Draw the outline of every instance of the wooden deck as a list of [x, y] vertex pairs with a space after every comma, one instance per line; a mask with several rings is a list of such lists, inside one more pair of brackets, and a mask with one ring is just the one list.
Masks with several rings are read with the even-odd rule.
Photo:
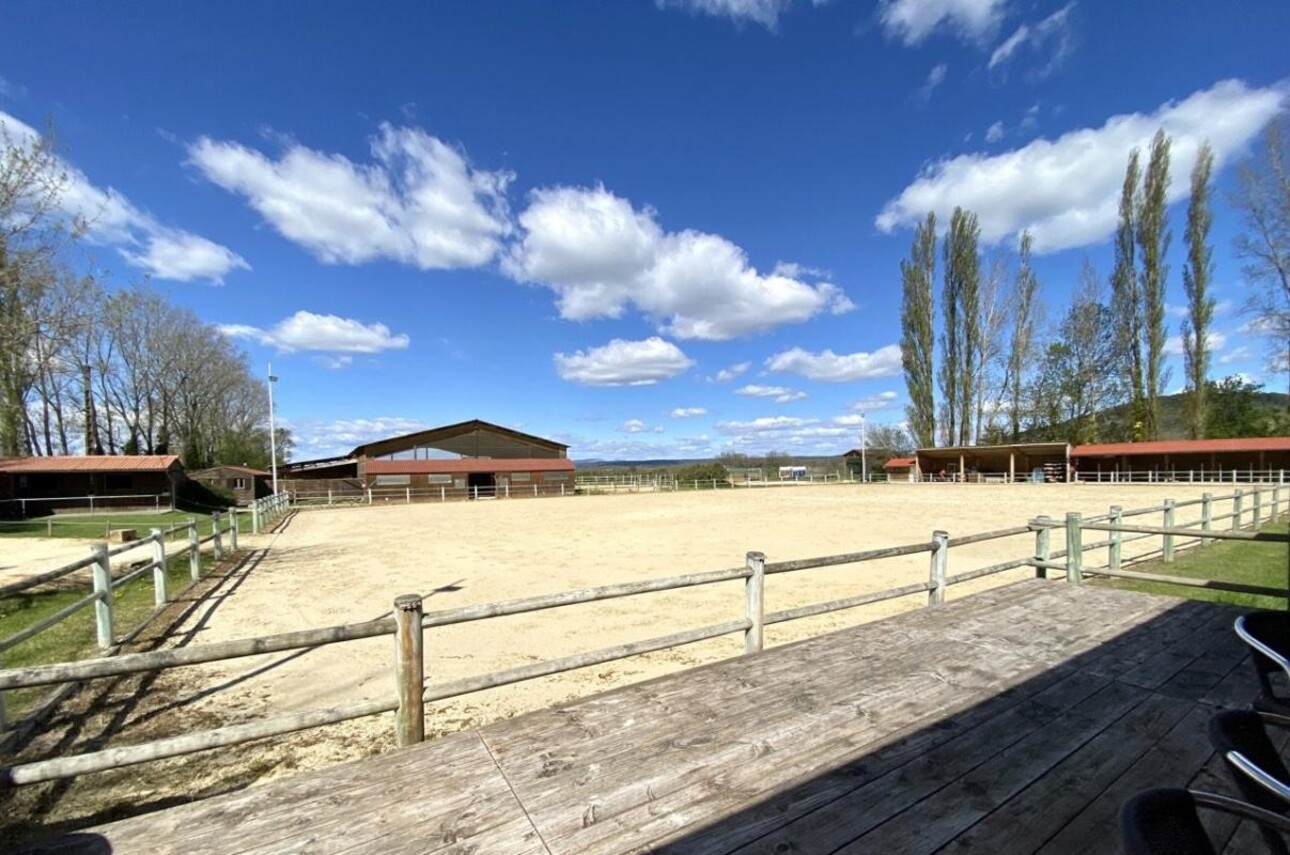
[[[1231, 792], [1224, 773], [1209, 748], [1204, 726], [1216, 706], [1243, 706], [1253, 697], [1253, 674], [1231, 627], [1236, 611], [1226, 607], [1036, 579], [928, 609], [673, 675], [377, 757], [89, 830], [30, 851], [134, 853], [409, 852], [440, 853], [722, 853], [1115, 852], [1119, 849], [1118, 813], [1122, 800], [1142, 788], [1171, 785]], [[1212, 830], [1225, 839], [1234, 835], [1228, 824]], [[1243, 828], [1229, 846], [1241, 852]]]

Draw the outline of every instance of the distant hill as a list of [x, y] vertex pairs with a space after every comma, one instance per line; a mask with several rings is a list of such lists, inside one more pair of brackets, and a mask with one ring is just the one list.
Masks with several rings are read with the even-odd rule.
[[[1163, 396], [1159, 399], [1160, 407], [1159, 440], [1188, 439], [1185, 394], [1179, 394]], [[1110, 437], [1129, 435], [1131, 408], [1129, 404], [1123, 404], [1103, 411], [1097, 417], [1101, 434]], [[1269, 392], [1257, 393], [1258, 401], [1271, 409], [1290, 409], [1290, 394]], [[1022, 431], [1022, 442], [1034, 441], [1042, 436], [1036, 431]]]

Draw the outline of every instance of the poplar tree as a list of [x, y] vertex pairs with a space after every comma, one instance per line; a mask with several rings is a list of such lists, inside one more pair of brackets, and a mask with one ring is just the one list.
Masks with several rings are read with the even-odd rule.
[[1021, 235], [1019, 266], [1014, 288], [1012, 328], [1005, 378], [1005, 392], [1009, 405], [1011, 442], [1020, 441], [1024, 376], [1033, 350], [1033, 339], [1038, 283], [1031, 265], [1033, 238], [1028, 230]]
[[1209, 294], [1213, 265], [1209, 236], [1212, 220], [1210, 201], [1210, 182], [1214, 155], [1207, 142], [1202, 145], [1191, 174], [1191, 185], [1185, 239], [1188, 249], [1188, 259], [1183, 271], [1183, 283], [1188, 302], [1188, 316], [1184, 321], [1182, 330], [1185, 370], [1188, 388], [1186, 404], [1190, 438], [1204, 438], [1207, 415], [1207, 383], [1211, 356], [1207, 338], [1216, 302]]
[[1151, 142], [1147, 168], [1144, 176], [1137, 222], [1137, 242], [1141, 258], [1142, 339], [1145, 392], [1143, 402], [1143, 440], [1157, 439], [1159, 428], [1159, 398], [1164, 381], [1163, 362], [1165, 339], [1165, 291], [1168, 269], [1165, 259], [1172, 239], [1168, 226], [1167, 195], [1170, 182], [1170, 137], [1159, 129]]
[[947, 436], [952, 444], [965, 445], [971, 441], [971, 425], [977, 385], [977, 355], [981, 345], [979, 239], [980, 228], [975, 214], [956, 207], [943, 246], [945, 267], [943, 297], [943, 360], [939, 379], [947, 414]]
[[1115, 240], [1115, 263], [1111, 278], [1111, 316], [1114, 320], [1117, 344], [1123, 356], [1129, 375], [1129, 395], [1131, 440], [1142, 439], [1145, 402], [1141, 340], [1142, 317], [1140, 291], [1136, 265], [1135, 225], [1137, 217], [1138, 187], [1140, 179], [1139, 152], [1135, 147], [1129, 155], [1119, 206], [1119, 219]]
[[920, 447], [933, 447], [936, 443], [936, 429], [934, 375], [934, 308], [932, 291], [935, 274], [936, 233], [934, 212], [929, 212], [925, 221], [916, 228], [910, 258], [901, 262], [902, 289], [901, 336], [902, 365], [910, 403], [906, 408], [910, 431]]

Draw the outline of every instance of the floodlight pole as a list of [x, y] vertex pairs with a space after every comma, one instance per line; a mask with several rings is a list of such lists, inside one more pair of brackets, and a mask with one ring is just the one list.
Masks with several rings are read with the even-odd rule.
[[274, 407], [273, 388], [279, 378], [272, 374], [271, 362], [268, 366], [269, 413], [270, 417], [271, 472], [272, 478], [272, 490], [274, 495], [278, 495], [278, 471], [276, 453], [276, 428], [274, 414]]
[[865, 416], [862, 412], [860, 415], [861, 439], [862, 479], [862, 483], [867, 483], [867, 466], [866, 427]]

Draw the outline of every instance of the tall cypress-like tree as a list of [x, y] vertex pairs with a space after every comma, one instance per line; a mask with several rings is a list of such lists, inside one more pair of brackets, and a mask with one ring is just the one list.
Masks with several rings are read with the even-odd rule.
[[909, 259], [901, 262], [902, 288], [902, 336], [901, 341], [902, 363], [910, 403], [906, 409], [910, 430], [919, 446], [932, 448], [936, 443], [934, 357], [934, 319], [933, 286], [935, 274], [936, 226], [934, 212], [929, 212], [925, 222], [917, 227]]
[[1022, 410], [1022, 393], [1027, 365], [1033, 350], [1034, 329], [1038, 283], [1031, 265], [1033, 238], [1028, 230], [1021, 235], [1019, 266], [1014, 288], [1013, 300], [1012, 331], [1009, 347], [1005, 380], [1005, 394], [1008, 401], [1011, 439], [1014, 443], [1020, 441]]
[[956, 207], [943, 245], [944, 263], [942, 365], [939, 380], [947, 415], [946, 434], [950, 444], [965, 445], [971, 441], [972, 411], [976, 399], [977, 373], [977, 353], [981, 346], [980, 311], [980, 269], [978, 249], [980, 230], [976, 215]]
[[1183, 286], [1188, 299], [1188, 315], [1183, 324], [1182, 332], [1188, 393], [1186, 398], [1189, 435], [1195, 439], [1204, 438], [1207, 413], [1207, 382], [1211, 356], [1207, 339], [1216, 301], [1208, 294], [1213, 268], [1209, 235], [1212, 222], [1212, 211], [1210, 205], [1210, 182], [1213, 163], [1213, 152], [1207, 141], [1202, 145], [1192, 172], [1185, 239], [1188, 249], [1188, 259], [1183, 271]]
[[1145, 399], [1141, 339], [1142, 320], [1140, 291], [1136, 265], [1136, 245], [1135, 226], [1137, 218], [1138, 190], [1140, 179], [1139, 151], [1135, 148], [1130, 152], [1119, 205], [1119, 219], [1115, 240], [1115, 263], [1111, 278], [1111, 315], [1115, 320], [1118, 344], [1129, 372], [1129, 391], [1131, 440], [1143, 439]]
[[1152, 139], [1137, 220], [1137, 240], [1141, 261], [1142, 343], [1144, 373], [1143, 440], [1157, 439], [1159, 428], [1159, 397], [1166, 378], [1163, 373], [1163, 359], [1166, 336], [1165, 323], [1165, 289], [1169, 266], [1165, 260], [1171, 240], [1168, 224], [1167, 195], [1170, 182], [1170, 137], [1159, 129]]

